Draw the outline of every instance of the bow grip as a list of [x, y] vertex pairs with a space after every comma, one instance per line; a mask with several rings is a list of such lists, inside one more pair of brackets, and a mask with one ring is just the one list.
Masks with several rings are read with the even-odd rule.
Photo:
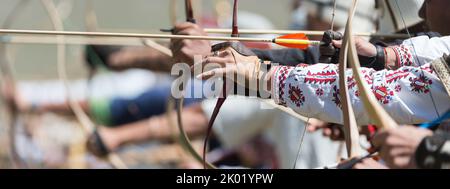
[[323, 37], [321, 41], [322, 45], [321, 44], [319, 48], [321, 56], [320, 55], [319, 62], [322, 63], [337, 63], [339, 55], [339, 49], [333, 46], [332, 41], [335, 40], [342, 40], [343, 36], [340, 32], [337, 32], [329, 30], [325, 31]]

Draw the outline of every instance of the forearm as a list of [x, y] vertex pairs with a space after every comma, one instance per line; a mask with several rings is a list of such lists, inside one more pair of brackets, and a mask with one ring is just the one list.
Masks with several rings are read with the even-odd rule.
[[[57, 104], [52, 104], [50, 103], [46, 104], [32, 105], [32, 107], [31, 107], [34, 111], [43, 112], [49, 112], [62, 113], [64, 114], [69, 113], [73, 113], [72, 109], [69, 104], [69, 102], [65, 102], [67, 103]], [[90, 114], [90, 108], [88, 108], [88, 102], [84, 101], [77, 101], [77, 102], [82, 109], [84, 111], [89, 114]]]
[[163, 72], [170, 72], [172, 68], [172, 59], [170, 56], [160, 53], [157, 58], [151, 58], [151, 57], [147, 59], [147, 62], [144, 62], [143, 65], [146, 65], [142, 68], [154, 71]]
[[[153, 140], [164, 141], [171, 141], [174, 137], [179, 135], [179, 130], [175, 127], [170, 127], [167, 116], [166, 114], [160, 116], [156, 116], [149, 119], [129, 124], [124, 125], [116, 128], [117, 134], [121, 145], [128, 143], [134, 143]], [[194, 137], [201, 135], [205, 132], [207, 123], [207, 119], [205, 115], [199, 110], [198, 106], [194, 105], [192, 107], [188, 107], [183, 110], [182, 115], [183, 119], [182, 121], [184, 128], [186, 132], [189, 136]], [[171, 117], [175, 119], [176, 113], [171, 111]], [[178, 120], [172, 120], [173, 124]]]
[[172, 64], [171, 60], [171, 56], [163, 53], [153, 48], [143, 47], [126, 47], [121, 49], [121, 50], [111, 54], [107, 59], [107, 63], [110, 67], [114, 69], [121, 70], [133, 68], [148, 69], [148, 70], [157, 71], [168, 72], [171, 70]]
[[390, 46], [385, 48], [386, 58], [386, 68], [391, 69], [395, 69], [399, 68], [403, 66], [411, 66], [418, 67], [426, 64], [432, 61], [441, 57], [445, 54], [450, 54], [450, 37], [438, 37], [430, 38], [426, 36], [420, 36], [406, 40], [400, 45]]
[[276, 49], [268, 50], [252, 49], [253, 52], [262, 60], [266, 61], [270, 61], [277, 64], [294, 66], [300, 62], [308, 64], [314, 64], [318, 62], [319, 52], [317, 48], [308, 48], [307, 50], [293, 49]]
[[[437, 76], [433, 74], [428, 64], [421, 68], [417, 67], [403, 67], [397, 70], [384, 70], [376, 72], [371, 69], [363, 68], [363, 75], [377, 99], [396, 121], [403, 124], [415, 124], [432, 120], [436, 118], [436, 114], [426, 110], [436, 109], [440, 112], [445, 112], [450, 105], [447, 95]], [[282, 66], [274, 68], [271, 84], [271, 96], [278, 104], [286, 106], [292, 109], [298, 113], [305, 116], [318, 118], [327, 122], [342, 123], [342, 119], [341, 103], [339, 93], [339, 81], [337, 65], [318, 64], [310, 66], [304, 65], [296, 67], [290, 67]], [[351, 70], [347, 70], [347, 80], [349, 88], [350, 98], [354, 108], [359, 124], [369, 124], [370, 120], [359, 97], [359, 92], [357, 88], [355, 80], [353, 79]], [[432, 93], [434, 98], [437, 103], [433, 104], [428, 93]]]

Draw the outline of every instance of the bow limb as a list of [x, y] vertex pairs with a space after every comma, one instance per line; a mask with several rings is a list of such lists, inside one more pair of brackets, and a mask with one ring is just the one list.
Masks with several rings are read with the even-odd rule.
[[[207, 166], [206, 153], [208, 140], [212, 132], [212, 128], [221, 108], [225, 102], [228, 94], [228, 83], [224, 77], [223, 81], [222, 96], [218, 98], [211, 117], [208, 124], [206, 136], [203, 147], [203, 161], [204, 167], [206, 170]], [[239, 37], [239, 33], [237, 16], [238, 6], [238, 0], [234, 0], [233, 11], [233, 15], [232, 20], [233, 18], [232, 26], [232, 30], [231, 37]]]
[[[203, 163], [203, 158], [193, 146], [191, 141], [188, 136], [188, 135], [184, 129], [182, 115], [184, 97], [180, 97], [180, 99], [176, 99], [172, 97], [170, 97], [168, 103], [169, 110], [174, 107], [176, 107], [176, 124], [180, 133], [179, 134], [178, 142], [179, 142], [184, 149], [192, 155], [194, 159], [201, 163]], [[171, 113], [174, 111], [170, 111], [167, 113], [169, 121], [170, 126], [174, 125], [172, 115], [171, 117]], [[218, 169], [212, 163], [208, 162], [206, 162], [206, 168], [211, 169]], [[178, 86], [180, 85], [176, 85], [174, 86]]]
[[[355, 41], [353, 37], [352, 25], [351, 20], [347, 25], [348, 49], [349, 59], [349, 63], [352, 68], [355, 79], [357, 83], [360, 94], [361, 100], [363, 101], [364, 107], [371, 119], [372, 124], [373, 123], [382, 129], [388, 129], [398, 127], [398, 124], [394, 120], [378, 102], [376, 98], [368, 85], [365, 81], [362, 75], [360, 63], [357, 52], [356, 47]], [[355, 5], [355, 1], [359, 0], [353, 0]]]
[[[19, 120], [19, 112], [14, 102], [9, 99], [2, 99], [3, 102], [6, 103], [7, 108], [6, 109], [8, 117], [7, 118], [8, 123], [5, 125], [9, 125], [8, 133], [9, 137], [9, 149], [13, 166], [16, 168], [24, 168], [28, 167], [26, 163], [20, 156], [17, 150], [16, 137], [17, 127]], [[1, 76], [2, 87], [6, 87], [3, 84], [12, 86], [8, 90], [13, 89], [11, 90], [16, 90], [16, 85], [14, 77], [12, 73], [11, 65], [9, 63], [7, 54], [7, 50], [5, 44], [0, 44], [0, 50], [2, 55], [2, 59], [0, 64]]]
[[[174, 98], [173, 96], [169, 97], [168, 102], [167, 114], [168, 122], [171, 128], [175, 125], [174, 121], [171, 115], [172, 112], [176, 112], [176, 123], [179, 133], [178, 141], [183, 148], [183, 149], [192, 155], [194, 159], [198, 161], [199, 163], [203, 163], [206, 168], [211, 169], [217, 169], [213, 164], [208, 162], [203, 159], [199, 152], [193, 147], [192, 143], [184, 129], [182, 113], [183, 107], [185, 89], [182, 84], [187, 84], [190, 78], [175, 80], [181, 83], [174, 83], [173, 87], [174, 86], [182, 86], [181, 92], [181, 96], [178, 98]], [[191, 2], [190, 0], [185, 0], [186, 18], [187, 22], [195, 23], [195, 20], [193, 16], [193, 12]], [[176, 14], [173, 14], [172, 20], [176, 20]], [[172, 7], [176, 6], [174, 0], [172, 6]], [[170, 52], [169, 56], [172, 56], [172, 53]]]
[[342, 47], [340, 51], [339, 58], [339, 93], [341, 100], [342, 110], [343, 114], [344, 132], [347, 150], [348, 158], [352, 158], [360, 155], [361, 148], [359, 144], [359, 132], [355, 116], [349, 94], [348, 87], [346, 72], [347, 68], [347, 63], [349, 60], [348, 54], [349, 48], [348, 41], [352, 38], [351, 31], [352, 21], [355, 13], [358, 0], [353, 0], [352, 6], [349, 10], [349, 15], [346, 28], [342, 42]]
[[[94, 132], [96, 126], [82, 109], [80, 105], [76, 101], [71, 94], [67, 75], [65, 61], [66, 57], [66, 48], [64, 43], [65, 41], [64, 36], [56, 36], [58, 41], [57, 48], [57, 60], [58, 74], [61, 81], [62, 79], [64, 87], [67, 93], [67, 98], [70, 106], [81, 125], [83, 130], [86, 134], [90, 134]], [[41, 0], [42, 4], [46, 10], [50, 19], [55, 30], [63, 31], [64, 29], [63, 23], [55, 6], [52, 0]], [[110, 153], [107, 157], [107, 159], [113, 167], [118, 168], [125, 168], [127, 167], [119, 157], [115, 153]]]
[[193, 11], [192, 2], [191, 0], [185, 0], [185, 6], [186, 20], [187, 22], [196, 23], [196, 20], [195, 20]]
[[98, 27], [98, 22], [97, 17], [94, 6], [93, 1], [87, 1], [86, 4], [85, 22], [86, 30], [89, 31], [96, 31]]
[[[9, 123], [5, 124], [10, 126], [8, 133], [9, 137], [9, 148], [11, 156], [12, 163], [15, 168], [24, 168], [28, 167], [27, 163], [21, 158], [17, 150], [16, 139], [16, 127], [18, 123], [20, 115], [16, 105], [11, 101], [7, 99], [3, 99], [7, 107], [8, 117], [7, 119]], [[2, 59], [0, 63], [0, 67], [1, 73], [0, 77], [3, 84], [10, 85], [13, 90], [16, 90], [16, 84], [13, 73], [11, 63], [7, 55], [7, 47], [4, 43], [0, 43], [0, 52], [2, 55]], [[16, 4], [12, 10], [7, 16], [5, 20], [2, 25], [2, 28], [9, 28], [13, 22], [17, 17], [19, 12], [28, 5], [30, 1], [22, 0]]]

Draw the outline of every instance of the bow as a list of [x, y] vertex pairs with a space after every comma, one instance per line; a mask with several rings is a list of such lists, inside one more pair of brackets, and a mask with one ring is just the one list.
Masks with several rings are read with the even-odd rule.
[[346, 143], [347, 151], [348, 158], [352, 158], [360, 155], [359, 132], [357, 124], [356, 119], [352, 106], [348, 89], [347, 79], [346, 74], [348, 58], [349, 50], [349, 46], [348, 41], [353, 37], [351, 34], [351, 28], [354, 15], [356, 11], [356, 7], [358, 0], [353, 0], [352, 5], [349, 9], [348, 16], [347, 25], [342, 42], [342, 47], [339, 54], [339, 94], [341, 99], [341, 103], [343, 116], [344, 134]]
[[[184, 99], [184, 94], [182, 94], [180, 98], [178, 99], [172, 97], [170, 98], [169, 99], [168, 107], [174, 107], [176, 104], [176, 112], [177, 126], [180, 132], [179, 141], [185, 150], [187, 150], [198, 162], [202, 162], [203, 163], [205, 168], [213, 169], [217, 169], [216, 168], [213, 164], [208, 162], [203, 158], [204, 156], [200, 155], [195, 149], [192, 144], [187, 134], [184, 129], [182, 120], [182, 114]], [[186, 20], [189, 22], [195, 23], [195, 20], [193, 16], [193, 12], [191, 2], [190, 0], [185, 0], [186, 12]], [[173, 123], [170, 114], [170, 110], [168, 114], [169, 123], [168, 121], [168, 123], [172, 125], [173, 125]], [[189, 79], [188, 77], [187, 79], [183, 81], [179, 81], [182, 82], [187, 83]], [[181, 92], [184, 93], [184, 89], [183, 87]], [[177, 85], [175, 86], [179, 86], [181, 85]]]
[[[63, 82], [70, 108], [72, 109], [76, 117], [80, 123], [84, 132], [88, 134], [94, 133], [96, 125], [93, 122], [83, 110], [70, 93], [70, 89], [68, 80], [65, 60], [66, 58], [66, 48], [64, 43], [65, 41], [64, 36], [57, 36], [57, 42], [58, 40], [57, 49], [57, 60], [58, 76]], [[55, 30], [63, 31], [64, 27], [63, 23], [55, 6], [52, 0], [41, 0], [42, 4], [46, 10]], [[113, 167], [118, 168], [125, 168], [127, 167], [119, 157], [115, 153], [111, 153], [107, 155], [106, 159]]]
[[[394, 120], [377, 101], [376, 98], [365, 81], [362, 75], [361, 68], [357, 53], [355, 41], [352, 34], [353, 23], [349, 20], [346, 27], [347, 32], [346, 33], [348, 49], [349, 63], [352, 68], [354, 76], [358, 86], [358, 90], [360, 91], [362, 102], [363, 100], [365, 110], [366, 110], [372, 120], [374, 124], [383, 129], [396, 128], [398, 125]], [[352, 8], [355, 9], [357, 4], [358, 0], [353, 0], [353, 4]]]
[[[203, 160], [205, 170], [207, 168], [206, 157], [207, 143], [212, 131], [212, 128], [219, 112], [227, 97], [228, 89], [226, 80], [224, 77], [223, 83], [222, 96], [218, 98], [211, 117], [209, 121], [208, 126], [206, 137], [204, 142], [203, 151]], [[233, 14], [232, 29], [231, 37], [239, 37], [239, 33], [237, 19], [238, 4], [238, 0], [234, 0], [233, 10]]]
[[[17, 151], [16, 138], [16, 128], [18, 124], [20, 114], [14, 102], [7, 99], [3, 99], [7, 106], [8, 117], [7, 119], [9, 123], [5, 124], [10, 126], [8, 134], [9, 134], [9, 141], [10, 147], [11, 157], [14, 167], [21, 168], [28, 167], [27, 163], [21, 158]], [[16, 90], [16, 85], [10, 62], [7, 55], [7, 49], [6, 45], [2, 43], [0, 46], [0, 52], [3, 58], [0, 63], [1, 76], [2, 82], [8, 83], [12, 85], [13, 90]], [[22, 9], [28, 5], [29, 1], [22, 0], [17, 3], [9, 14], [6, 18], [2, 25], [2, 28], [9, 28], [13, 21], [17, 16], [21, 9]]]

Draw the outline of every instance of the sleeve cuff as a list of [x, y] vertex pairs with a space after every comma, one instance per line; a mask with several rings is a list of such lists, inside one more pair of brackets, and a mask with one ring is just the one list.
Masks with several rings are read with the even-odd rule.
[[286, 80], [289, 74], [292, 69], [292, 67], [288, 66], [276, 66], [274, 71], [271, 77], [272, 81], [272, 95], [271, 93], [272, 98], [276, 104], [282, 105], [286, 105], [286, 104], [283, 98], [285, 85]]
[[398, 45], [400, 46], [395, 46], [391, 47], [395, 53], [397, 60], [396, 66], [399, 68], [399, 67], [408, 66], [412, 66], [414, 63], [414, 58], [411, 52], [411, 50], [409, 46], [403, 45]]

